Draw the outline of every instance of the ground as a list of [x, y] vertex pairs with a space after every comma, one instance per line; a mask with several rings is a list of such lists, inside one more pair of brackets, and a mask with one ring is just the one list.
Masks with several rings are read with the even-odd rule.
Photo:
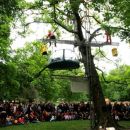
[[[55, 122], [48, 122], [32, 123], [23, 125], [11, 126], [5, 127], [1, 127], [0, 130], [91, 130], [89, 129], [90, 127], [90, 121], [86, 120], [79, 120], [77, 121], [63, 121], [57, 122], [59, 121]], [[120, 125], [124, 126], [125, 127], [130, 128], [130, 121], [123, 121], [119, 123], [121, 124]]]

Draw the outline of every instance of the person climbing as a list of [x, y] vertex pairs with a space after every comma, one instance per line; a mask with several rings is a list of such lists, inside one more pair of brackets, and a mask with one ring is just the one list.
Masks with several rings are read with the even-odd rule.
[[[54, 34], [51, 30], [49, 30], [47, 35], [47, 39], [56, 39], [55, 35]], [[56, 42], [54, 42], [55, 46], [56, 48]], [[50, 47], [51, 45], [51, 40], [50, 42]]]

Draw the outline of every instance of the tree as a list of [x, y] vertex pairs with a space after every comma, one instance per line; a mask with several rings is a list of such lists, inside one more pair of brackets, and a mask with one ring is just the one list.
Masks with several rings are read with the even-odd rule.
[[[129, 7], [130, 1], [128, 0], [117, 0], [119, 1], [113, 0], [105, 0], [107, 1], [101, 0], [93, 0], [93, 5], [94, 9], [97, 13], [95, 14], [98, 15], [94, 17], [98, 24], [107, 25], [111, 30], [113, 34], [116, 32], [116, 36], [117, 35], [123, 40], [127, 41], [129, 44], [130, 36], [129, 38], [130, 34], [130, 18]], [[101, 18], [99, 18], [99, 16], [102, 12], [103, 17]], [[117, 24], [115, 24], [113, 26], [113, 22]], [[122, 10], [123, 8], [123, 12]]]
[[16, 79], [16, 71], [15, 64], [11, 63], [10, 60], [11, 60], [10, 53], [10, 47], [11, 43], [10, 36], [12, 22], [16, 16], [16, 15], [20, 9], [19, 5], [17, 0], [1, 0], [0, 3], [0, 70], [1, 74], [0, 79], [0, 84], [1, 94], [0, 98], [3, 100], [4, 99], [12, 100], [10, 99], [16, 98], [17, 94], [17, 89], [18, 91], [19, 84]]
[[[30, 44], [27, 43], [25, 47], [17, 50], [15, 55], [12, 59], [12, 62], [15, 63], [15, 64], [17, 68], [17, 81], [18, 81], [20, 85], [19, 90], [18, 98], [28, 99], [32, 100], [37, 98], [41, 95], [38, 93], [41, 87], [44, 87], [40, 85], [46, 83], [42, 80], [49, 75], [48, 72], [46, 72], [41, 76], [43, 76], [40, 80], [34, 79], [35, 74], [39, 71], [40, 71], [41, 68], [47, 64], [47, 59], [48, 56], [43, 58], [43, 57], [40, 51], [41, 43], [39, 42], [34, 42]], [[49, 85], [49, 80], [48, 83], [47, 85]], [[34, 93], [33, 94], [33, 95], [30, 94]]]
[[[42, 44], [41, 42], [33, 42], [31, 43], [26, 43], [25, 47], [21, 49], [18, 49], [14, 57], [12, 57], [12, 62], [15, 66], [17, 69], [17, 82], [19, 83], [19, 87], [17, 93], [17, 98], [20, 99], [31, 99], [29, 100], [39, 99], [47, 101], [56, 101], [60, 98], [61, 98], [67, 101], [73, 100], [74, 100], [76, 96], [78, 98], [83, 99], [81, 98], [82, 94], [78, 94], [72, 98], [71, 97], [70, 83], [66, 81], [64, 80], [66, 79], [54, 79], [54, 77], [52, 76], [54, 72], [48, 69], [46, 67], [48, 64], [48, 62], [50, 55], [51, 52], [48, 52], [48, 55], [42, 55], [40, 51]], [[67, 75], [74, 75], [74, 73], [82, 72], [80, 71], [74, 72], [72, 71], [66, 71], [62, 72], [58, 71], [55, 73], [61, 75], [63, 73]], [[41, 71], [41, 68], [46, 68], [42, 73], [41, 72], [40, 77], [35, 76]], [[10, 93], [12, 94], [11, 90]], [[33, 92], [33, 96], [32, 94]]]
[[[113, 1], [95, 0], [91, 1], [79, 0], [68, 0], [63, 2], [62, 0], [54, 0], [56, 1], [50, 0], [42, 1], [38, 0], [40, 1], [36, 1], [35, 5], [30, 5], [30, 8], [36, 10], [34, 9], [39, 9], [40, 11], [41, 17], [38, 19], [33, 21], [35, 22], [39, 21], [40, 22], [47, 22], [53, 24], [57, 24], [56, 25], [61, 27], [70, 33], [74, 34], [75, 40], [79, 46], [79, 50], [81, 53], [82, 57], [82, 61], [84, 65], [85, 69], [85, 76], [88, 77], [91, 99], [93, 102], [94, 107], [94, 111], [96, 114], [95, 120], [94, 124], [93, 129], [96, 130], [101, 126], [104, 128], [108, 126], [113, 126], [117, 129], [119, 130], [120, 129], [118, 125], [111, 116], [111, 114], [107, 111], [104, 108], [106, 104], [105, 103], [104, 97], [99, 79], [99, 77], [94, 64], [94, 58], [91, 51], [91, 44], [94, 38], [100, 34], [97, 33], [101, 30], [108, 30], [113, 34], [122, 30], [126, 30], [125, 25], [122, 29], [122, 27], [114, 27], [110, 26], [110, 19], [115, 20], [113, 19], [117, 17], [113, 17], [114, 15], [114, 8], [116, 5], [116, 3], [114, 7], [110, 4], [115, 1]], [[85, 25], [85, 20], [89, 20], [87, 22], [92, 24], [96, 22], [98, 24], [98, 28], [93, 30], [89, 30], [89, 26], [86, 30]], [[84, 31], [89, 34], [87, 40], [84, 34]], [[104, 15], [104, 17], [99, 17], [100, 13]], [[112, 8], [113, 8], [112, 13], [110, 12]], [[111, 7], [110, 9], [108, 8]]]
[[16, 0], [1, 0], [0, 3], [0, 20], [1, 18], [0, 23], [0, 60], [9, 60], [9, 52], [11, 41], [9, 38], [10, 37], [10, 33], [11, 27], [10, 27], [13, 20], [16, 15], [16, 11], [18, 15], [18, 11], [20, 10], [19, 4], [18, 6], [18, 1]]
[[112, 101], [116, 100], [117, 102], [117, 100], [121, 101], [125, 101], [130, 99], [129, 92], [129, 75], [130, 67], [125, 65], [120, 66], [118, 69], [115, 69], [111, 71], [110, 72], [109, 74], [105, 75], [105, 81], [102, 79], [101, 79], [104, 92], [105, 96], [110, 98]]
[[5, 63], [0, 62], [0, 70], [1, 74], [0, 79], [0, 99], [3, 100], [8, 100], [15, 99], [17, 97], [19, 88], [19, 82], [18, 82], [16, 77], [17, 75], [16, 67], [15, 64], [11, 63], [3, 64]]
[[[122, 15], [124, 13], [118, 14], [118, 20], [120, 19], [124, 22], [123, 27], [114, 27], [110, 26], [110, 20], [116, 18], [115, 13], [120, 10], [120, 7], [124, 4], [128, 7], [126, 2], [125, 0], [117, 2], [114, 0], [107, 1], [101, 0], [94, 0], [90, 1], [80, 0], [65, 0], [67, 1], [59, 0], [46, 0], [44, 1], [40, 0], [36, 0], [36, 2], [25, 7], [24, 8], [23, 6], [24, 10], [28, 8], [34, 15], [39, 10], [40, 15], [38, 16], [42, 16], [39, 18], [35, 18], [34, 22], [43, 22], [50, 23], [54, 26], [55, 25], [57, 25], [61, 27], [67, 31], [74, 34], [75, 39], [78, 45], [79, 45], [79, 49], [82, 55], [82, 61], [84, 65], [85, 69], [85, 76], [88, 77], [89, 84], [90, 90], [90, 94], [92, 98], [93, 103], [96, 116], [94, 128], [95, 130], [99, 128], [100, 124], [104, 127], [109, 126], [115, 126], [118, 130], [118, 126], [109, 113], [103, 109], [105, 106], [105, 102], [104, 97], [99, 79], [99, 77], [94, 64], [94, 58], [91, 52], [91, 43], [94, 38], [98, 35], [99, 35], [98, 32], [102, 29], [104, 30], [109, 29], [112, 34], [115, 32], [124, 32], [122, 36], [125, 36], [126, 33], [129, 34], [129, 27], [128, 23], [129, 19], [127, 19], [123, 20]], [[86, 29], [84, 26], [85, 20], [89, 20], [86, 22], [89, 22], [94, 23], [91, 21], [96, 21], [96, 23], [98, 23], [99, 28], [93, 31], [89, 30], [89, 28]], [[89, 34], [89, 38], [86, 39], [85, 34], [84, 36], [84, 31]], [[104, 16], [103, 19], [99, 17], [97, 17], [101, 12]], [[127, 12], [125, 16], [129, 15], [128, 14]], [[129, 9], [127, 7], [125, 11]], [[46, 4], [44, 3], [47, 2]], [[96, 15], [93, 14], [95, 13]]]

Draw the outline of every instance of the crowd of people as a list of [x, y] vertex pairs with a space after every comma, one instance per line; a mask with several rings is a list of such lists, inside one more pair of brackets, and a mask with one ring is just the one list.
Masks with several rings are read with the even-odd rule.
[[[72, 120], [84, 120], [89, 119], [91, 118], [90, 113], [91, 113], [90, 111], [92, 110], [89, 102], [85, 103], [86, 102], [74, 103], [67, 103], [63, 102], [56, 105], [52, 103], [48, 102], [49, 103], [42, 103], [38, 104], [34, 103], [22, 104], [23, 103], [5, 102], [1, 102], [0, 105], [0, 126], [4, 126], [22, 124], [31, 123], [35, 123], [45, 121], [53, 121]], [[115, 118], [117, 120], [130, 120], [130, 103], [114, 102], [116, 103], [107, 103], [104, 109], [106, 111], [110, 111], [114, 119]]]

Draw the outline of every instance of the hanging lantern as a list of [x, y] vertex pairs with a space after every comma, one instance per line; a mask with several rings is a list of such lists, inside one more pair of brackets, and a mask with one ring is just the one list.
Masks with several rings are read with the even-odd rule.
[[112, 55], [114, 56], [118, 56], [117, 48], [113, 48], [112, 51]]
[[42, 45], [41, 50], [42, 55], [47, 55], [47, 45]]

